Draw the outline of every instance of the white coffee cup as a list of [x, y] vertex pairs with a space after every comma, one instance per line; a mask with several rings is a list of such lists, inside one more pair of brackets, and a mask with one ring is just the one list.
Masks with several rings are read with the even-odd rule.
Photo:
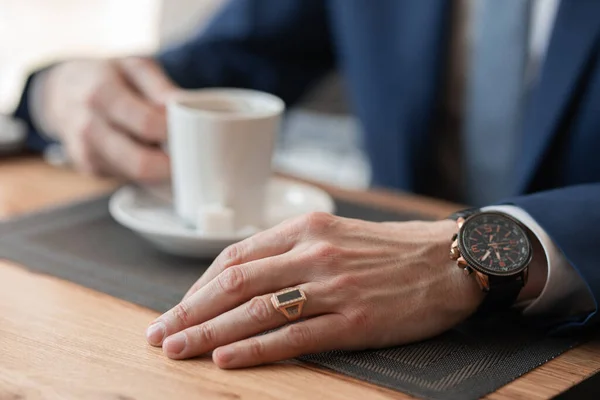
[[284, 102], [276, 96], [254, 90], [217, 88], [181, 91], [169, 100], [167, 107], [168, 119], [168, 150], [171, 161], [172, 186], [175, 211], [186, 224], [206, 233], [228, 234], [242, 229], [263, 228], [266, 189], [271, 173], [271, 162], [274, 145], [280, 126], [281, 116], [285, 108]]

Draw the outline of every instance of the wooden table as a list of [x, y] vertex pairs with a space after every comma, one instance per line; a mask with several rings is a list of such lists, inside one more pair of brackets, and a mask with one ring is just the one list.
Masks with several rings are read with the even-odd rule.
[[[329, 372], [289, 363], [235, 371], [218, 370], [208, 358], [177, 362], [166, 359], [159, 350], [146, 345], [144, 334], [147, 323], [157, 316], [155, 312], [77, 285], [51, 277], [38, 275], [5, 261], [0, 261], [0, 399], [215, 399], [402, 399], [408, 396]], [[42, 208], [106, 192], [116, 186], [116, 182], [81, 176], [67, 170], [51, 168], [35, 158], [21, 158], [0, 163], [0, 216], [7, 218]], [[600, 368], [600, 343], [592, 342], [568, 352], [490, 395], [491, 399], [530, 399], [547, 398], [573, 385]], [[434, 216], [444, 216], [457, 207], [443, 202], [386, 192], [356, 192], [327, 188], [336, 196], [395, 210], [413, 210]]]

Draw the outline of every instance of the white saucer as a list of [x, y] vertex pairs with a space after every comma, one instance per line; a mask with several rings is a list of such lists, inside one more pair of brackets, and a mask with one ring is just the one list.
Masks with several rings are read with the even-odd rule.
[[[130, 185], [121, 188], [111, 197], [109, 205], [110, 213], [116, 221], [140, 235], [165, 252], [188, 257], [213, 257], [219, 254], [224, 248], [249, 236], [249, 232], [240, 232], [229, 235], [214, 235], [206, 234], [184, 225], [173, 210], [171, 189], [169, 184], [157, 186], [145, 187]], [[333, 200], [327, 193], [316, 187], [279, 178], [272, 178], [269, 183], [267, 196], [266, 227], [272, 227], [286, 219], [313, 211], [319, 211], [333, 213], [335, 208]]]

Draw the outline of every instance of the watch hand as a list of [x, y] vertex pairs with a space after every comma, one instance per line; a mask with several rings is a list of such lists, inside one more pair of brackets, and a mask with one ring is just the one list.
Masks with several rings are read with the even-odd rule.
[[481, 261], [485, 261], [486, 258], [491, 254], [490, 250], [487, 250], [483, 257], [482, 257]]
[[498, 250], [495, 250], [495, 253], [499, 261], [501, 261], [500, 254]]
[[495, 246], [506, 245], [510, 243], [511, 242], [498, 242], [494, 243], [490, 243], [489, 245], [491, 246]]

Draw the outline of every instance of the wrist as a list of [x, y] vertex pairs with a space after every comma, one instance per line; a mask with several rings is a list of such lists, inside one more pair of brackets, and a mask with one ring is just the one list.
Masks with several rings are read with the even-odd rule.
[[433, 222], [432, 236], [432, 240], [435, 244], [436, 251], [432, 262], [438, 263], [439, 267], [445, 269], [442, 272], [450, 283], [448, 288], [452, 293], [439, 294], [452, 301], [446, 304], [457, 312], [464, 314], [465, 317], [474, 313], [483, 301], [485, 295], [472, 275], [466, 275], [462, 269], [449, 256], [453, 235], [458, 232], [458, 227], [455, 221], [447, 219]]

